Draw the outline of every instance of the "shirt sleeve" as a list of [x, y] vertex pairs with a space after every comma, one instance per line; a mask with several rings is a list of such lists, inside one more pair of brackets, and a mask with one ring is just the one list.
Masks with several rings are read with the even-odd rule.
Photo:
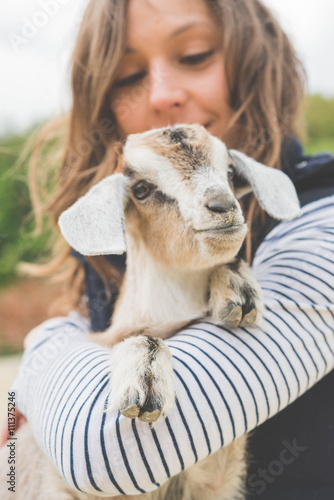
[[310, 388], [334, 367], [334, 195], [306, 205], [299, 219], [282, 223], [269, 233], [257, 252], [253, 266], [254, 272], [263, 289], [265, 306], [263, 328], [239, 328], [231, 331], [205, 321], [189, 327], [167, 341], [172, 353], [176, 382], [176, 402], [166, 419], [162, 418], [154, 425], [126, 418], [116, 412], [105, 412], [108, 395], [109, 350], [86, 340], [87, 325], [74, 318], [60, 319], [46, 326], [25, 353], [19, 375], [14, 386], [19, 408], [27, 417], [39, 444], [69, 484], [81, 491], [97, 495], [139, 494], [153, 490], [170, 478], [254, 428], [280, 411]]

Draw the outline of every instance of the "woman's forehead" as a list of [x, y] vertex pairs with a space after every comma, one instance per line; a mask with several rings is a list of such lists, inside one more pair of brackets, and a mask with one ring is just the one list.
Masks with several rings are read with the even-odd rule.
[[211, 10], [205, 0], [130, 0], [128, 4], [127, 15], [127, 34], [128, 44], [131, 45], [131, 41], [139, 39], [143, 40], [157, 36], [160, 40], [165, 36], [167, 42], [170, 39], [176, 38], [193, 30], [205, 29], [209, 30], [213, 28], [215, 19]]

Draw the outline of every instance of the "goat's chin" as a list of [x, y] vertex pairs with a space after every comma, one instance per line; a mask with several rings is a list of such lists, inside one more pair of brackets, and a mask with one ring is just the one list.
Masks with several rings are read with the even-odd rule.
[[213, 260], [217, 260], [221, 263], [227, 262], [237, 255], [246, 236], [247, 228], [246, 224], [242, 224], [239, 226], [232, 226], [228, 228], [218, 228], [208, 229], [197, 234], [202, 242], [202, 246], [204, 246], [207, 253], [211, 256]]

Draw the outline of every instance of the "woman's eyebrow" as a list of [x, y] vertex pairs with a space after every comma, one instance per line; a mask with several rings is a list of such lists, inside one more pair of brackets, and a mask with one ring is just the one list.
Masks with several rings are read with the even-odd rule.
[[[172, 39], [189, 30], [196, 27], [203, 26], [212, 30], [212, 24], [207, 22], [201, 21], [194, 22], [188, 23], [178, 28], [167, 37], [167, 39]], [[125, 50], [125, 54], [131, 54], [137, 52], [134, 48], [128, 47]]]
[[204, 21], [194, 21], [196, 22], [191, 22], [184, 25], [175, 30], [168, 38], [171, 39], [183, 33], [184, 32], [189, 30], [195, 27], [204, 26], [210, 29], [212, 29], [212, 24]]

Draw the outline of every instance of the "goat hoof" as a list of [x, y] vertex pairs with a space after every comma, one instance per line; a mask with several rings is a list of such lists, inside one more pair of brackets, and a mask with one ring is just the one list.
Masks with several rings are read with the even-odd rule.
[[138, 405], [138, 400], [137, 396], [127, 400], [125, 404], [121, 410], [120, 411], [121, 414], [126, 417], [131, 419], [136, 418], [137, 418], [140, 412], [140, 408]]
[[255, 308], [253, 308], [243, 317], [242, 324], [247, 325], [251, 325], [255, 323], [257, 318], [257, 309]]
[[155, 422], [160, 417], [161, 413], [161, 408], [157, 401], [155, 399], [153, 395], [149, 395], [146, 400], [140, 411], [139, 415], [139, 419], [145, 422]]
[[140, 412], [140, 408], [138, 406], [134, 405], [132, 405], [121, 411], [121, 414], [126, 417], [132, 419], [137, 418]]
[[242, 319], [242, 307], [240, 305], [233, 307], [233, 308], [230, 312], [227, 317], [224, 318], [224, 324], [230, 327], [237, 327], [240, 323]]
[[147, 411], [145, 411], [138, 416], [139, 420], [146, 422], [154, 422], [158, 420], [161, 414], [161, 411], [158, 409], [155, 410], [151, 412]]

